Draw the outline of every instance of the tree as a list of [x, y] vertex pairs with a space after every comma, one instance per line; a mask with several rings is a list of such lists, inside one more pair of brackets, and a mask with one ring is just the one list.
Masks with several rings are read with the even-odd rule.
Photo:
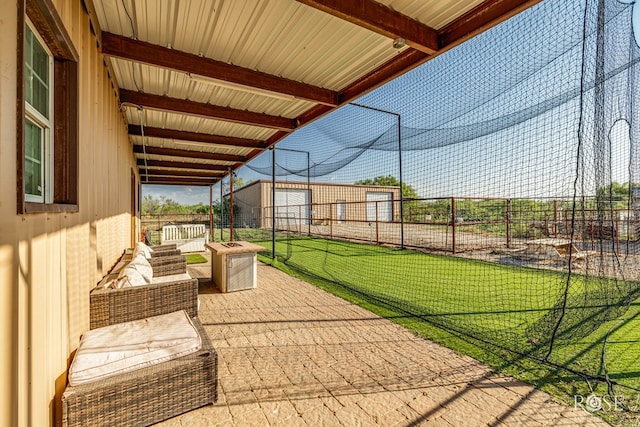
[[161, 194], [158, 199], [149, 194], [144, 196], [141, 205], [141, 212], [143, 215], [150, 214], [179, 213], [192, 213], [191, 207], [184, 206], [173, 200]]
[[159, 209], [160, 202], [151, 195], [144, 195], [141, 205], [141, 210], [142, 214], [153, 214], [158, 213]]
[[244, 178], [240, 177], [236, 177], [234, 176], [233, 180], [233, 184], [234, 190], [242, 187], [245, 186]]
[[209, 206], [208, 204], [206, 205], [201, 202], [200, 203], [190, 206], [187, 207], [190, 212], [200, 214], [208, 214], [209, 212]]
[[[360, 180], [355, 182], [356, 185], [366, 185], [389, 186], [393, 186], [397, 187], [401, 185], [398, 179], [392, 175], [388, 175], [386, 176], [379, 176], [372, 179], [368, 179]], [[403, 197], [408, 198], [420, 198], [414, 188], [404, 182], [402, 184], [402, 193]]]
[[182, 207], [180, 204], [173, 200], [161, 194], [160, 199], [161, 203], [160, 204], [160, 213], [173, 213], [180, 212]]
[[596, 202], [601, 208], [605, 205], [611, 205], [610, 207], [623, 209], [627, 207], [631, 190], [639, 185], [635, 183], [631, 184], [627, 182], [621, 184], [613, 180], [610, 185], [596, 188]]

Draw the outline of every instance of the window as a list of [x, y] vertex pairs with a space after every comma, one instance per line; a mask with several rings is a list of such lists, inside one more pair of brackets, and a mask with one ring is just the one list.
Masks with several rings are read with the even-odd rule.
[[52, 56], [28, 24], [25, 33], [25, 115], [24, 144], [25, 148], [24, 161], [24, 189], [25, 201], [51, 203], [52, 198], [51, 188], [53, 184], [51, 174], [53, 169], [51, 152], [53, 145], [53, 136], [51, 131], [52, 117], [53, 113], [51, 104], [53, 99], [51, 80], [53, 76], [53, 60]]
[[78, 179], [77, 175], [78, 165], [78, 100], [77, 89], [78, 85], [77, 70], [78, 55], [55, 9], [50, 0], [26, 0], [19, 3], [23, 20], [19, 23], [18, 46], [18, 65], [17, 169], [18, 213], [69, 211], [77, 211]]

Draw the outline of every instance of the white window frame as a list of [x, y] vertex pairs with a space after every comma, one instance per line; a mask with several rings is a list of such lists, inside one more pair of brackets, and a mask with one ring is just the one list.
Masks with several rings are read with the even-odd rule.
[[[52, 129], [54, 121], [54, 58], [52, 53], [31, 21], [27, 18], [25, 23], [48, 55], [49, 80], [48, 85], [49, 96], [48, 97], [48, 108], [49, 116], [48, 118], [43, 115], [25, 99], [25, 130], [26, 128], [26, 121], [29, 120], [42, 129], [41, 156], [41, 167], [42, 195], [38, 195], [28, 194], [25, 189], [24, 199], [26, 202], [47, 203], [51, 203], [53, 199], [53, 169], [54, 161], [53, 157], [54, 147], [53, 134]], [[27, 69], [25, 64], [25, 79]]]

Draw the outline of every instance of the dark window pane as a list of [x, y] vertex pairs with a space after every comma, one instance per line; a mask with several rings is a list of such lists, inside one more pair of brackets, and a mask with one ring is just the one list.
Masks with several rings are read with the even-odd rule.
[[43, 130], [31, 121], [27, 119], [25, 122], [25, 172], [24, 176], [25, 182], [25, 193], [31, 195], [42, 196], [42, 190], [43, 186], [42, 179], [42, 146]]

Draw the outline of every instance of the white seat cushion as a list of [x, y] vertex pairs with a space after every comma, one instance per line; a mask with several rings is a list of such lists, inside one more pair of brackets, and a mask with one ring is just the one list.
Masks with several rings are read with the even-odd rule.
[[185, 273], [176, 274], [163, 276], [157, 276], [153, 277], [151, 283], [154, 284], [181, 281], [189, 280], [192, 278], [189, 274], [185, 272]]
[[201, 339], [186, 312], [182, 310], [167, 314], [108, 326], [88, 331], [82, 337], [69, 371], [69, 384], [73, 386], [79, 385], [175, 359], [198, 351], [202, 347]]

